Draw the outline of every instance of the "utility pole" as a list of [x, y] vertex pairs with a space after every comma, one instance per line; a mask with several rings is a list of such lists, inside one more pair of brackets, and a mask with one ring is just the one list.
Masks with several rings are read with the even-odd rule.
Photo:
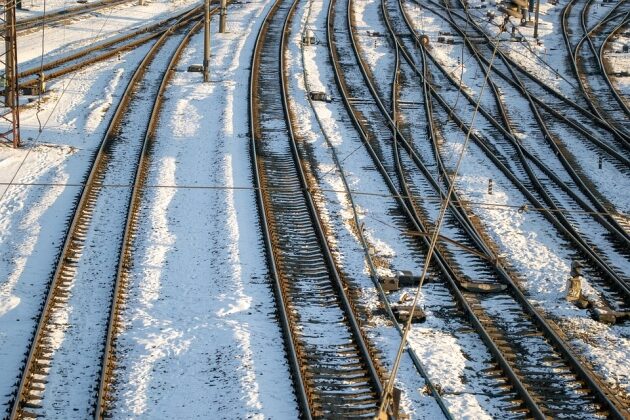
[[209, 72], [210, 50], [210, 0], [205, 0], [204, 26], [205, 33], [204, 40], [204, 49], [203, 72], [203, 76], [204, 82], [209, 82]]
[[19, 121], [19, 113], [18, 108], [19, 102], [17, 72], [17, 43], [16, 20], [16, 0], [0, 0], [0, 23], [5, 27], [0, 36], [4, 39], [5, 47], [4, 52], [0, 53], [0, 72], [4, 67], [4, 74], [1, 81], [4, 90], [0, 104], [0, 121], [8, 123], [10, 129], [0, 132], [0, 138], [11, 143], [17, 148], [20, 144]]
[[220, 27], [219, 32], [221, 33], [225, 33], [226, 31], [227, 10], [227, 7], [226, 0], [221, 0], [220, 3]]
[[538, 37], [538, 32], [539, 16], [539, 12], [540, 0], [536, 0], [535, 17], [534, 29], [534, 33], [533, 35], [536, 40]]

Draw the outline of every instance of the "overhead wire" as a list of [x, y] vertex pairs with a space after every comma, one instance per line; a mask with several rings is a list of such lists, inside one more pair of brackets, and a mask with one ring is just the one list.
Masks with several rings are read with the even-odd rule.
[[[461, 199], [451, 202], [450, 205], [459, 208], [466, 209], [470, 206], [498, 209], [515, 210], [520, 213], [533, 212], [544, 212], [570, 214], [597, 215], [601, 216], [620, 217], [630, 220], [630, 214], [618, 212], [607, 212], [583, 210], [575, 210], [563, 208], [553, 208], [532, 206], [526, 203], [520, 204], [505, 204], [489, 202]], [[147, 189], [203, 190], [249, 190], [254, 191], [259, 188], [250, 186], [198, 185], [200, 184], [182, 184], [178, 185], [170, 184], [150, 184], [143, 187]], [[85, 183], [57, 183], [35, 182], [0, 182], [0, 186], [52, 187], [62, 188], [75, 187], [84, 187]], [[396, 195], [383, 193], [350, 190], [349, 193], [359, 196], [367, 196], [385, 198], [398, 198], [406, 199], [413, 198], [403, 194]], [[99, 187], [105, 189], [109, 188], [116, 189], [133, 188], [133, 184], [106, 184], [99, 185]], [[443, 198], [436, 196], [423, 196], [420, 200], [428, 202], [442, 202]], [[280, 192], [295, 191], [299, 189], [292, 188], [267, 188], [267, 190]], [[331, 188], [319, 188], [320, 192], [343, 193], [346, 191]], [[330, 173], [333, 171], [328, 171], [325, 173]]]
[[[40, 124], [39, 132], [35, 139], [30, 143], [34, 144], [38, 143], [41, 136], [47, 126], [50, 119], [55, 112], [61, 100], [69, 87], [73, 82], [79, 72], [74, 72], [70, 79], [64, 86], [61, 93], [57, 99], [54, 106], [43, 125]], [[7, 192], [11, 186], [16, 185], [15, 180], [19, 172], [34, 148], [31, 146], [13, 174], [9, 183], [0, 196], [0, 203], [3, 200]], [[96, 36], [100, 35], [112, 16], [114, 9], [112, 8], [100, 28]], [[64, 26], [64, 39], [65, 37], [65, 24]], [[39, 115], [38, 120], [39, 122]]]
[[409, 311], [409, 315], [405, 324], [403, 335], [391, 370], [381, 396], [381, 400], [379, 408], [379, 413], [386, 414], [388, 409], [394, 386], [395, 381], [402, 358], [412, 326], [413, 316], [421, 294], [422, 287], [426, 278], [443, 222], [452, 197], [461, 165], [465, 156], [472, 132], [477, 114], [481, 103], [482, 95], [488, 83], [492, 66], [498, 50], [498, 44], [495, 44], [490, 62], [484, 78], [484, 82], [481, 88], [464, 142], [456, 165], [452, 176], [452, 180], [445, 198], [442, 202], [439, 214], [431, 238], [428, 251], [424, 261], [422, 273], [411, 305]]

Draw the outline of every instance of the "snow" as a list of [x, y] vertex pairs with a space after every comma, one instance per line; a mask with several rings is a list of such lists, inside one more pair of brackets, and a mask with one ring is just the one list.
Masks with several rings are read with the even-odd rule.
[[[588, 349], [585, 354], [604, 380], [626, 393], [630, 392], [628, 353], [628, 345], [618, 346], [619, 340], [625, 341], [628, 333], [626, 325], [618, 325], [612, 330], [593, 321], [586, 310], [580, 310], [563, 299], [571, 261], [575, 259], [570, 246], [539, 212], [519, 213], [516, 208], [527, 201], [520, 193], [515, 191], [508, 180], [488, 163], [480, 150], [474, 144], [470, 144], [457, 181], [458, 189], [464, 198], [470, 201], [474, 212], [480, 219], [511, 265], [515, 267], [523, 279], [522, 286], [531, 302], [540, 310], [563, 325], [570, 324], [571, 328], [562, 329], [580, 347]], [[456, 140], [455, 130], [448, 130], [452, 138], [445, 146], [444, 154], [458, 154], [461, 150], [461, 140]], [[589, 284], [598, 277], [597, 271], [587, 270], [585, 294], [596, 296], [600, 293]], [[487, 178], [494, 179], [493, 195], [487, 194]], [[613, 376], [605, 375], [614, 362], [617, 375]], [[607, 359], [597, 357], [604, 352], [610, 355]], [[491, 207], [494, 203], [501, 207]]]
[[[118, 344], [112, 417], [146, 417], [295, 418], [299, 415], [272, 292], [253, 188], [247, 112], [249, 65], [255, 36], [272, 1], [256, 0], [229, 6], [228, 34], [217, 34], [215, 17], [212, 37], [211, 84], [201, 84], [199, 74], [184, 72], [188, 65], [202, 62], [203, 36], [197, 33], [184, 51], [166, 93], [158, 131], [153, 144], [131, 267], [128, 271], [129, 287]], [[151, 43], [48, 83], [51, 91], [40, 104], [30, 103], [21, 112], [23, 149], [0, 147], [0, 393], [0, 412], [6, 412], [37, 317], [83, 182], [122, 92]], [[327, 0], [299, 1], [287, 53], [290, 94], [302, 153], [309, 164], [321, 219], [327, 228], [333, 254], [367, 320], [363, 327], [389, 369], [401, 336], [385, 314], [371, 275], [389, 276], [400, 270], [421, 270], [424, 249], [404, 232], [410, 229], [346, 112], [336, 85], [326, 45]], [[564, 297], [570, 263], [579, 256], [563, 234], [538, 211], [518, 212], [520, 205], [531, 204], [474, 143], [469, 145], [457, 182], [457, 191], [522, 280], [520, 286], [532, 304], [564, 331], [573, 349], [623, 398], [630, 396], [630, 328], [626, 323], [610, 326], [594, 321], [589, 312], [569, 304]], [[55, 353], [41, 412], [51, 417], [89, 417], [114, 269], [129, 189], [105, 188], [100, 195], [67, 305], [56, 312]], [[413, 327], [409, 343], [455, 418], [497, 418], [509, 415], [510, 399], [497, 394], [497, 380], [483, 372], [496, 367], [484, 343], [457, 310], [454, 298], [434, 268], [419, 297], [428, 321]], [[192, 0], [156, 0], [143, 7], [132, 1], [45, 27], [44, 55], [47, 61], [178, 14], [200, 3]], [[517, 27], [516, 34], [526, 41], [514, 42], [507, 33], [500, 36], [502, 50], [553, 89], [585, 106], [569, 61], [559, 22], [565, 1], [555, 4], [542, 0], [538, 43], [531, 27]], [[607, 154], [599, 170], [599, 148], [543, 111], [543, 118], [599, 193], [621, 213], [630, 214], [629, 170]], [[385, 105], [390, 107], [393, 55], [378, 0], [354, 0], [352, 10], [357, 40]], [[482, 70], [461, 44], [438, 44], [439, 32], [452, 31], [430, 4], [403, 3], [416, 27], [431, 40], [430, 54], [476, 99], [483, 84]], [[505, 82], [494, 77], [513, 120], [513, 128], [523, 147], [572, 188], [589, 207], [593, 205], [575, 186], [565, 168], [544, 139], [526, 100]], [[409, 83], [401, 91], [401, 120], [430, 173], [439, 180], [438, 170], [426, 132], [421, 88], [409, 66], [403, 65], [400, 76]], [[436, 418], [442, 416], [434, 398], [426, 392], [426, 384], [406, 352], [395, 384], [403, 390], [402, 408], [413, 418]], [[377, 108], [366, 100], [371, 97], [357, 68], [344, 76], [373, 134], [373, 147], [393, 176], [391, 134]], [[569, 219], [622, 277], [630, 273], [628, 253], [615, 247], [601, 225], [587, 214], [569, 214]], [[616, 88], [630, 97], [629, 54], [620, 51], [628, 41], [627, 28], [613, 38], [605, 55]], [[476, 116], [475, 130], [500, 154], [522, 183], [528, 180], [510, 145], [483, 115]], [[464, 135], [435, 104], [443, 135], [439, 153], [451, 169], [461, 151]], [[19, 35], [18, 55], [20, 70], [37, 65], [42, 53], [42, 32], [37, 28]], [[435, 221], [440, 206], [433, 188], [417, 170], [409, 179], [428, 221]], [[114, 152], [108, 183], [129, 184], [130, 168], [137, 151], [127, 144]], [[472, 118], [472, 107], [430, 63], [435, 81], [444, 86], [439, 92], [466, 122]], [[345, 67], [353, 64], [353, 54], [347, 43], [344, 2], [338, 0], [335, 38]], [[597, 269], [585, 267], [585, 293], [599, 304], [610, 297]], [[577, 203], [558, 188], [532, 159], [527, 161], [561, 207], [577, 208]], [[497, 19], [489, 23], [480, 2], [472, 0], [470, 11], [487, 33], [497, 37]], [[486, 313], [509, 324], [508, 303], [488, 299], [483, 302]], [[446, 246], [463, 273], [471, 276], [477, 258]], [[605, 16], [615, 4], [594, 0], [589, 12], [589, 26]], [[584, 117], [560, 108], [606, 143], [610, 137]], [[442, 234], [465, 242], [463, 232], [449, 214]], [[148, 107], [139, 103], [125, 130], [138, 130]], [[30, 12], [18, 11], [19, 19], [42, 13], [42, 0], [23, 0]], [[333, 97], [332, 103], [307, 101], [307, 90], [325, 91]], [[491, 93], [487, 88], [480, 103], [492, 116], [498, 113]], [[319, 42], [303, 49], [299, 38], [308, 26]], [[74, 1], [47, 0], [48, 12], [75, 6]], [[570, 14], [570, 26], [578, 28], [581, 1]], [[397, 303], [407, 289], [385, 295], [390, 303]], [[408, 154], [401, 153], [404, 168], [415, 166]], [[575, 29], [570, 41], [576, 43], [582, 30]], [[488, 178], [494, 180], [493, 194], [488, 194]]]
[[148, 23], [158, 21], [182, 12], [200, 3], [196, 0], [156, 0], [151, 2], [147, 1], [145, 6], [141, 6], [134, 2], [129, 2], [91, 12], [62, 25], [54, 25], [46, 26], [43, 33], [39, 28], [18, 36], [18, 61], [19, 71], [39, 65], [43, 53], [45, 62], [51, 61], [62, 56], [98, 42], [129, 32], [144, 26]]
[[[73, 0], [22, 0], [22, 8], [16, 8], [16, 13], [18, 21], [29, 18], [40, 16], [43, 14], [45, 9], [46, 13], [57, 12], [65, 10], [71, 10], [78, 7], [81, 7], [82, 5]], [[91, 2], [95, 4], [95, 1]]]
[[[79, 186], [88, 170], [93, 155], [103, 136], [106, 125], [113, 112], [112, 101], [121, 94], [131, 75], [126, 66], [135, 66], [148, 50], [144, 47], [122, 56], [120, 60], [112, 60], [98, 64], [76, 74], [59, 80], [50, 86], [55, 91], [43, 106], [38, 118], [48, 123], [40, 134], [36, 108], [30, 108], [21, 114], [24, 148], [16, 151], [7, 147], [0, 148], [0, 159], [7, 172], [3, 172], [3, 182], [13, 181], [13, 186], [4, 185], [0, 218], [3, 230], [1, 243], [5, 257], [0, 266], [5, 280], [0, 285], [0, 362], [5, 373], [0, 379], [3, 411], [6, 407], [19, 371], [22, 357], [27, 350], [47, 285], [56, 264], [59, 251], [62, 246], [68, 219], [74, 210], [75, 202], [80, 191]], [[85, 110], [99, 108], [99, 112], [86, 114]]]
[[126, 327], [118, 338], [118, 353], [122, 360], [116, 371], [115, 404], [112, 411], [113, 417], [188, 418], [208, 416], [210, 410], [219, 418], [294, 418], [298, 416], [279, 326], [275, 316], [275, 306], [260, 230], [251, 176], [247, 110], [249, 63], [255, 35], [272, 2], [255, 1], [230, 7], [227, 34], [212, 33], [211, 84], [202, 84], [198, 73], [184, 73], [187, 66], [200, 61], [203, 50], [203, 34], [195, 35], [184, 53], [166, 93], [163, 111], [152, 151], [147, 185], [155, 185], [142, 196], [140, 223], [134, 245], [135, 251], [129, 275], [129, 294], [123, 318]]

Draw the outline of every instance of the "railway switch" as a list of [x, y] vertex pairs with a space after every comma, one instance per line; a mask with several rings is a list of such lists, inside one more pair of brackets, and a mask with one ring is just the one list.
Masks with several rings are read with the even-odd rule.
[[399, 283], [397, 277], [386, 277], [378, 279], [380, 284], [381, 284], [382, 290], [386, 292], [399, 290]]
[[324, 92], [320, 91], [312, 91], [310, 92], [309, 93], [310, 99], [313, 101], [319, 101], [328, 102], [326, 103], [332, 102], [332, 97]]
[[414, 306], [401, 304], [402, 305], [392, 305], [392, 311], [400, 323], [408, 320], [411, 315], [412, 318], [412, 323], [422, 323], [426, 321], [426, 314], [420, 306], [416, 306], [414, 310], [413, 307]]
[[465, 290], [476, 293], [495, 293], [505, 291], [508, 287], [504, 284], [498, 283], [487, 283], [464, 281], [460, 281], [461, 287]]
[[318, 42], [312, 30], [311, 29], [307, 29], [303, 35], [302, 38], [302, 44], [305, 46], [314, 45]]

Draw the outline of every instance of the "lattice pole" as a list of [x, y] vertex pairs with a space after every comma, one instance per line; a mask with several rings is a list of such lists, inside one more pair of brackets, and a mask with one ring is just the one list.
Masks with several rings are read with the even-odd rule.
[[3, 93], [0, 97], [0, 121], [6, 123], [8, 127], [4, 123], [0, 131], [0, 139], [12, 143], [14, 147], [19, 147], [20, 143], [19, 110], [18, 110], [19, 98], [17, 72], [17, 44], [16, 21], [16, 0], [0, 0], [0, 21], [1, 33], [0, 48], [4, 40], [4, 49], [0, 54], [0, 73], [4, 68], [4, 73], [1, 78]]

